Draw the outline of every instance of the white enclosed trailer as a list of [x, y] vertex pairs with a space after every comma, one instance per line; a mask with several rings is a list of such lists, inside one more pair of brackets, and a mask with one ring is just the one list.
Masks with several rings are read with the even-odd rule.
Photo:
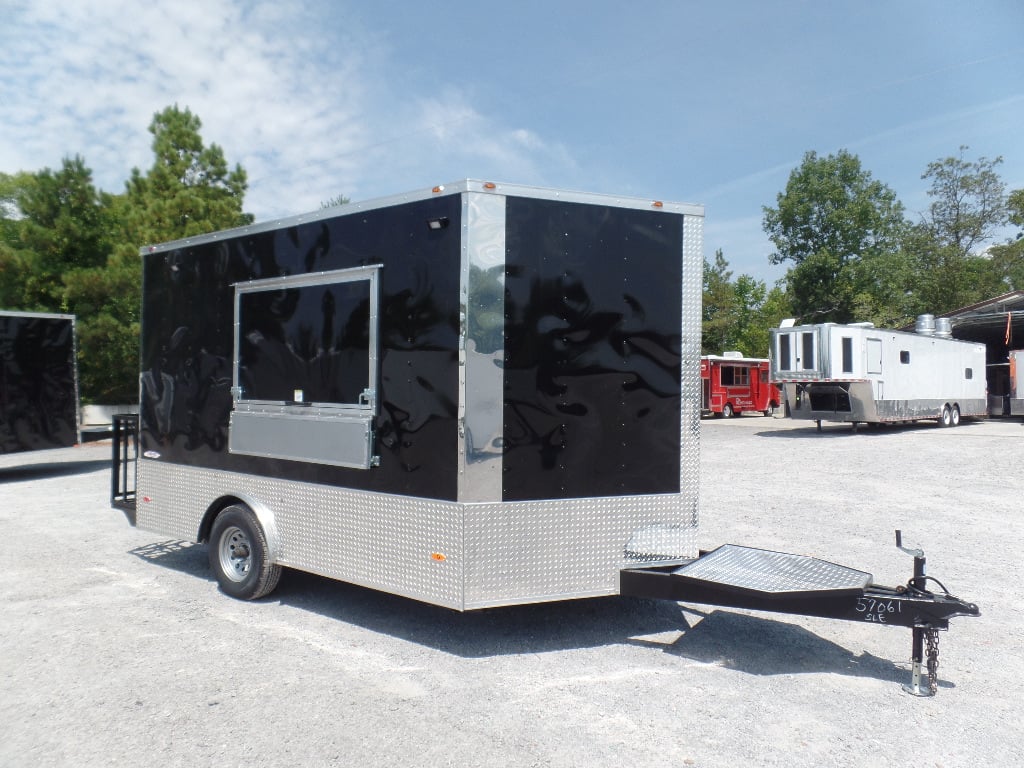
[[787, 412], [792, 418], [825, 421], [878, 423], [936, 419], [944, 426], [957, 425], [962, 417], [984, 417], [987, 412], [985, 371], [986, 353], [984, 344], [958, 341], [936, 332], [928, 316], [921, 316], [915, 333], [877, 328], [868, 323], [792, 325], [771, 329], [771, 378], [784, 389]]

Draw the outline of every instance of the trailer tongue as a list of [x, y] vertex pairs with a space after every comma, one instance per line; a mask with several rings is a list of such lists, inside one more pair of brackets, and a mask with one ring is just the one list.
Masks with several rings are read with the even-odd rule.
[[[925, 556], [921, 550], [904, 548], [900, 531], [896, 531], [896, 546], [914, 557], [914, 575], [906, 585], [892, 588], [874, 584], [872, 574], [812, 557], [726, 544], [683, 565], [625, 568], [621, 573], [620, 592], [625, 595], [738, 608], [907, 627], [913, 629], [912, 681], [903, 688], [916, 696], [933, 696], [937, 689], [938, 631], [948, 629], [949, 619], [958, 616], [980, 616], [979, 607], [951, 595], [939, 581], [925, 575]], [[941, 594], [927, 590], [929, 579], [943, 589]], [[925, 643], [929, 651], [925, 660]]]

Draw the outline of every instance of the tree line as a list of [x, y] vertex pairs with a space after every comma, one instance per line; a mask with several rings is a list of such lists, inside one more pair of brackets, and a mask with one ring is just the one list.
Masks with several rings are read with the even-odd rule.
[[[784, 278], [772, 287], [743, 273], [735, 278], [721, 249], [704, 264], [702, 352], [737, 350], [754, 357], [767, 355], [768, 329], [787, 316], [805, 322], [869, 320], [883, 326], [902, 326], [924, 311], [937, 314], [1024, 286], [1024, 238], [993, 244], [998, 232], [1008, 224], [1024, 227], [1024, 189], [1008, 193], [997, 171], [1002, 158], [967, 160], [963, 146], [957, 155], [929, 164], [922, 177], [930, 182], [931, 205], [918, 221], [910, 221], [893, 191], [862, 168], [858, 157], [845, 151], [823, 157], [809, 151], [772, 206], [763, 207], [763, 228], [777, 249], [770, 261], [788, 266]], [[219, 145], [204, 145], [199, 117], [175, 104], [156, 114], [149, 126], [154, 160], [148, 171], [133, 169], [120, 195], [99, 191], [82, 156], [64, 158], [60, 168], [0, 175], [0, 309], [74, 314], [77, 318], [80, 389], [84, 402], [127, 403], [137, 400], [141, 287], [139, 247], [252, 223], [253, 217], [242, 210], [248, 179], [240, 164], [230, 168]], [[323, 208], [349, 202], [340, 195], [323, 204]]]
[[893, 190], [864, 170], [858, 157], [844, 150], [824, 157], [808, 151], [772, 206], [763, 206], [763, 228], [776, 248], [770, 262], [788, 267], [785, 276], [772, 288], [744, 274], [734, 280], [721, 249], [704, 265], [702, 351], [708, 355], [736, 349], [749, 356], [767, 356], [769, 329], [788, 316], [802, 323], [867, 321], [883, 327], [904, 327], [920, 314], [941, 314], [1011, 291], [1024, 289], [1024, 237], [997, 239], [1007, 226], [1024, 227], [1024, 189], [1008, 192], [998, 172], [1002, 157], [967, 159], [967, 146], [961, 146], [957, 154], [928, 164], [921, 177], [928, 182], [929, 207], [914, 220], [909, 217]]
[[89, 167], [80, 155], [63, 159], [60, 169], [0, 175], [0, 309], [75, 314], [78, 341], [80, 391], [84, 402], [131, 403], [138, 399], [139, 319], [141, 296], [141, 270], [140, 247], [250, 223], [253, 217], [242, 210], [247, 184], [246, 172], [238, 165], [230, 169], [219, 145], [204, 146], [200, 133], [201, 121], [191, 111], [172, 106], [155, 115], [149, 126], [154, 157], [152, 166], [145, 173], [134, 167], [121, 195], [97, 190]]

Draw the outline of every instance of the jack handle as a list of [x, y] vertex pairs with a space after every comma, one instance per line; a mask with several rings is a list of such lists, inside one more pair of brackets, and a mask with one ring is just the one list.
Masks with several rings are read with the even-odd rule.
[[904, 547], [902, 543], [902, 533], [900, 529], [896, 529], [895, 533], [896, 541], [896, 545], [898, 549], [914, 558], [914, 574], [909, 583], [910, 587], [923, 593], [927, 591], [926, 588], [928, 578], [925, 572], [925, 567], [926, 559], [923, 549]]
[[904, 547], [902, 544], [902, 533], [900, 529], [895, 530], [896, 547], [903, 552], [916, 558], [924, 558], [924, 552], [920, 549]]

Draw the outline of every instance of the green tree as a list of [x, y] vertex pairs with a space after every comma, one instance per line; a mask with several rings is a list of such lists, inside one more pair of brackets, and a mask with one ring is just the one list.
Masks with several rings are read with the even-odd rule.
[[149, 127], [155, 162], [144, 176], [136, 167], [126, 185], [125, 234], [129, 236], [127, 246], [136, 249], [141, 245], [178, 239], [251, 223], [252, 216], [242, 212], [244, 194], [247, 189], [247, 175], [240, 165], [229, 171], [223, 151], [216, 143], [206, 147], [200, 135], [201, 121], [188, 108], [180, 109], [175, 105], [156, 114]]
[[320, 203], [320, 208], [323, 209], [345, 205], [351, 202], [349, 198], [343, 195], [338, 195]]
[[[994, 270], [1003, 280], [1006, 287], [1011, 290], [1019, 290], [1024, 289], [1024, 231], [1020, 231], [1014, 238], [1003, 244], [991, 247], [991, 253]], [[1024, 230], [1024, 189], [1019, 189], [1010, 193], [1007, 200], [1008, 222]]]
[[777, 287], [768, 291], [764, 282], [743, 273], [733, 281], [732, 273], [721, 249], [718, 249], [713, 265], [705, 259], [702, 313], [702, 354], [719, 354], [728, 350], [741, 351], [745, 356], [762, 357], [767, 355], [769, 344], [769, 328], [778, 324], [781, 319], [792, 313], [784, 291]]
[[66, 295], [64, 277], [74, 269], [102, 265], [110, 251], [109, 228], [105, 199], [93, 185], [91, 171], [80, 156], [64, 159], [59, 170], [44, 169], [34, 174], [23, 173], [0, 180], [0, 203], [3, 210], [2, 233], [3, 243], [0, 247], [0, 292], [6, 308], [58, 312], [75, 312]]
[[855, 156], [842, 149], [838, 154], [820, 158], [813, 150], [806, 153], [800, 166], [791, 173], [785, 190], [776, 197], [777, 208], [764, 207], [763, 227], [777, 250], [770, 260], [775, 264], [791, 263], [786, 280], [793, 311], [804, 322], [853, 321], [859, 308], [870, 297], [872, 304], [880, 303], [884, 297], [875, 297], [876, 284], [864, 278], [869, 271], [857, 268], [863, 263], [882, 257], [896, 259], [901, 251], [901, 240], [906, 228], [902, 205], [888, 186], [872, 178]]
[[765, 283], [748, 275], [744, 274], [738, 277], [734, 285], [734, 289], [737, 300], [737, 322], [733, 334], [733, 343], [731, 348], [739, 350], [749, 357], [767, 357], [769, 349], [769, 329], [778, 325], [783, 318], [791, 315], [791, 309], [784, 292], [778, 287], [768, 290]]
[[926, 230], [940, 246], [952, 248], [956, 256], [966, 258], [994, 237], [1000, 227], [1006, 223], [1008, 211], [1004, 185], [995, 168], [1003, 162], [1001, 157], [990, 159], [982, 157], [972, 163], [964, 159], [964, 153], [970, 148], [963, 144], [959, 149], [959, 155], [930, 163], [921, 178], [932, 182], [928, 194], [932, 199], [923, 223]]
[[704, 258], [702, 309], [702, 337], [701, 346], [702, 354], [719, 354], [728, 349], [732, 336], [732, 330], [735, 324], [736, 296], [732, 281], [732, 273], [721, 249], [716, 250], [714, 263], [710, 263]]
[[252, 217], [241, 210], [247, 185], [245, 171], [238, 165], [230, 171], [220, 146], [213, 144], [206, 148], [200, 135], [201, 121], [187, 109], [181, 110], [176, 105], [156, 114], [148, 129], [153, 136], [154, 163], [146, 173], [133, 169], [124, 194], [109, 200], [110, 214], [116, 225], [117, 243], [103, 266], [86, 266], [72, 271], [66, 278], [68, 300], [88, 310], [88, 320], [79, 324], [80, 347], [86, 351], [82, 372], [83, 391], [99, 402], [133, 402], [138, 398], [139, 314], [141, 299], [141, 262], [138, 251], [143, 245], [188, 237], [251, 223]]
[[960, 146], [959, 155], [930, 163], [921, 178], [932, 182], [928, 193], [932, 200], [928, 210], [910, 236], [910, 250], [915, 261], [916, 287], [916, 303], [919, 311], [933, 313], [947, 312], [1002, 292], [1007, 288], [1006, 273], [1000, 273], [998, 261], [979, 252], [1009, 219], [1005, 187], [996, 170], [1003, 158], [988, 159], [984, 157], [972, 162], [964, 159], [967, 146]]
[[25, 291], [25, 282], [31, 271], [30, 262], [35, 255], [26, 251], [22, 237], [26, 222], [25, 217], [21, 210], [20, 202], [27, 192], [27, 187], [34, 183], [33, 175], [25, 172], [12, 175], [0, 174], [0, 309], [27, 309], [24, 303]]

